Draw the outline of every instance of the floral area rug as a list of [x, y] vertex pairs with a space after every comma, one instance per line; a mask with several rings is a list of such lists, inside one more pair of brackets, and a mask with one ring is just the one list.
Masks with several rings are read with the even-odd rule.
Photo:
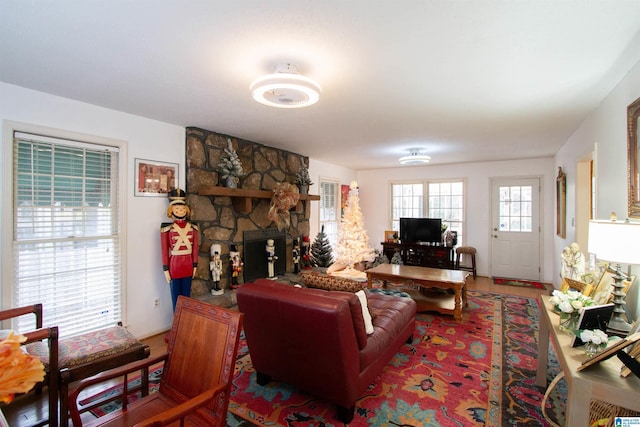
[[[420, 313], [417, 318], [417, 326], [411, 346], [405, 344], [356, 404], [356, 413], [350, 426], [517, 426], [549, 426], [539, 408], [545, 390], [535, 385], [537, 352], [538, 306], [535, 299], [469, 291], [469, 306], [465, 309], [462, 323], [448, 316]], [[248, 349], [243, 341], [236, 367], [229, 410], [233, 415], [228, 420], [228, 425], [287, 426], [337, 426], [342, 424], [334, 418], [336, 407], [283, 383], [273, 382], [264, 387], [257, 385]], [[566, 388], [561, 383], [551, 394], [546, 413], [562, 424]], [[554, 351], [550, 350], [549, 382], [560, 370]]]
[[[419, 313], [412, 345], [405, 344], [356, 404], [356, 412], [351, 426], [550, 426], [539, 409], [545, 390], [535, 385], [539, 314], [536, 299], [469, 291], [469, 305], [463, 312], [463, 321], [457, 322], [452, 317], [426, 313]], [[264, 387], [257, 385], [246, 341], [241, 339], [232, 387], [227, 424], [232, 427], [273, 426], [307, 426], [328, 427], [344, 425], [334, 418], [335, 406], [283, 383], [273, 382]], [[567, 387], [562, 380], [551, 394], [547, 403], [547, 413], [557, 424], [563, 424]], [[560, 370], [555, 353], [550, 345], [548, 383]], [[120, 408], [120, 403], [116, 401], [91, 411], [96, 415]], [[152, 388], [156, 390], [161, 367], [150, 373]], [[92, 400], [114, 391], [116, 387], [86, 400]]]
[[[112, 387], [89, 397], [79, 400], [79, 404], [83, 405], [117, 395], [122, 394], [122, 384]], [[155, 393], [159, 388], [159, 384], [163, 369], [163, 363], [150, 367], [149, 373], [149, 393]], [[117, 399], [111, 402], [106, 403], [89, 411], [98, 418], [117, 409], [120, 409], [122, 405], [122, 399]], [[129, 389], [141, 385], [141, 378], [139, 374], [129, 375], [128, 385]], [[141, 393], [138, 391], [128, 395], [127, 398], [129, 404], [141, 398]]]

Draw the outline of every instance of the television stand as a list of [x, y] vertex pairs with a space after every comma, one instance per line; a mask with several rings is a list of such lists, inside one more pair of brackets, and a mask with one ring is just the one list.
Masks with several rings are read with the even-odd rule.
[[437, 246], [423, 243], [400, 243], [382, 242], [383, 252], [390, 261], [396, 252], [399, 252], [404, 265], [427, 267], [454, 270], [454, 247], [450, 247], [442, 245]]

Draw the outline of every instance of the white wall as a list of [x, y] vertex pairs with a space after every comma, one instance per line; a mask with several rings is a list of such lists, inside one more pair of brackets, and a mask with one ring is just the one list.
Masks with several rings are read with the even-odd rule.
[[553, 245], [551, 237], [554, 232], [554, 202], [555, 180], [552, 157], [512, 161], [472, 163], [445, 165], [432, 165], [359, 171], [357, 177], [360, 189], [360, 203], [370, 241], [375, 249], [380, 249], [385, 230], [390, 229], [390, 181], [417, 180], [451, 180], [464, 179], [466, 183], [465, 213], [466, 217], [465, 243], [478, 249], [476, 257], [478, 274], [482, 276], [488, 276], [490, 272], [491, 208], [489, 203], [491, 199], [491, 178], [502, 177], [531, 177], [540, 176], [542, 185], [541, 205], [542, 247], [542, 279], [546, 282], [552, 282], [553, 262], [551, 252]]
[[[567, 172], [567, 210], [568, 226], [571, 218], [575, 216], [575, 198], [573, 194], [576, 174], [576, 160], [590, 158], [595, 146], [595, 167], [597, 200], [596, 201], [597, 219], [608, 219], [612, 211], [616, 212], [619, 219], [625, 219], [628, 211], [627, 200], [627, 106], [640, 96], [640, 62], [638, 62], [611, 92], [601, 104], [581, 125], [570, 137], [558, 153], [555, 160], [556, 166], [562, 166]], [[640, 313], [639, 295], [640, 291], [640, 280], [629, 289], [626, 300], [628, 309], [634, 318]], [[560, 254], [563, 247], [575, 240], [575, 229], [568, 227], [566, 239], [555, 238], [553, 250], [555, 254]], [[559, 255], [555, 257], [555, 268], [559, 271], [560, 260]], [[640, 266], [634, 266], [633, 273], [639, 276]], [[582, 248], [584, 253], [588, 253], [588, 248]]]
[[[166, 198], [150, 198], [134, 197], [134, 158], [140, 158], [179, 163], [179, 183], [184, 189], [185, 128], [144, 118], [30, 90], [0, 82], [0, 121], [6, 120], [94, 135], [128, 142], [128, 169], [122, 172], [127, 173], [127, 208], [126, 217], [128, 232], [126, 237], [127, 267], [125, 280], [127, 308], [124, 321], [135, 336], [144, 337], [166, 330], [170, 327], [173, 314], [169, 288], [163, 276], [159, 240], [159, 229], [161, 222], [167, 221], [166, 210], [168, 203]], [[152, 303], [155, 296], [160, 297], [160, 308], [154, 311]], [[0, 164], [11, 159], [0, 159]], [[12, 237], [3, 235], [2, 240]], [[0, 252], [0, 261], [5, 256]], [[2, 141], [4, 145], [12, 141]], [[1, 286], [10, 286], [3, 282]]]

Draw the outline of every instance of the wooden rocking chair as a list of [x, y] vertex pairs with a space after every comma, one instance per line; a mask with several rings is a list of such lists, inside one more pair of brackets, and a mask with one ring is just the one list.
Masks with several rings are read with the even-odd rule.
[[81, 381], [69, 397], [70, 416], [75, 427], [83, 426], [80, 413], [85, 411], [78, 401], [81, 391], [88, 387], [124, 375], [124, 384], [127, 384], [127, 374], [140, 372], [144, 375], [148, 375], [149, 366], [165, 361], [158, 392], [148, 395], [148, 389], [138, 401], [127, 404], [127, 386], [122, 389], [122, 408], [85, 424], [89, 426], [133, 426], [142, 427], [171, 425], [200, 426], [225, 426], [231, 383], [233, 376], [243, 318], [243, 314], [189, 298], [179, 296], [172, 326], [169, 336], [167, 355], [131, 363]]

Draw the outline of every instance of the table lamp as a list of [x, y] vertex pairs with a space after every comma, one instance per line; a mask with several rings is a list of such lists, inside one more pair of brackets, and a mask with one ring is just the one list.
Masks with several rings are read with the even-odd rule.
[[613, 297], [614, 311], [607, 328], [607, 333], [611, 335], [626, 336], [630, 333], [630, 324], [622, 318], [625, 313], [624, 307], [625, 303], [624, 280], [629, 280], [628, 276], [621, 272], [621, 264], [640, 264], [640, 223], [624, 221], [591, 220], [589, 224], [588, 251], [596, 255], [597, 259], [617, 264], [615, 270], [609, 267], [610, 271], [615, 272], [613, 287]]

